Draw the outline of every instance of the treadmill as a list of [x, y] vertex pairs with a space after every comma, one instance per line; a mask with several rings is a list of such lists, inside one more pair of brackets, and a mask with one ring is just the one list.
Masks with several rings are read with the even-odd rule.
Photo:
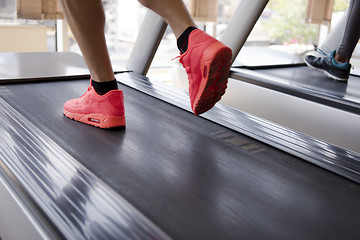
[[[4, 202], [0, 210], [0, 235], [4, 240], [8, 237], [24, 237], [36, 239], [355, 239], [359, 236], [360, 210], [360, 174], [359, 154], [220, 103], [211, 110], [199, 117], [192, 114], [187, 92], [148, 79], [144, 74], [156, 49], [156, 44], [141, 51], [148, 56], [134, 54], [140, 49], [135, 46], [127, 69], [116, 74], [120, 89], [124, 90], [127, 124], [126, 128], [103, 130], [70, 120], [61, 114], [65, 100], [80, 96], [90, 83], [82, 57], [68, 53], [57, 53], [1, 54], [0, 59], [7, 60], [12, 56], [19, 69], [15, 76], [1, 78], [0, 93], [0, 182], [1, 197]], [[159, 21], [159, 32], [153, 35], [153, 42], [159, 42], [159, 35], [166, 27], [159, 17], [149, 12], [145, 19], [144, 29], [149, 20]], [[31, 66], [35, 58], [38, 62], [37, 73]], [[230, 81], [239, 81], [232, 76]], [[44, 74], [43, 69], [50, 71]]]

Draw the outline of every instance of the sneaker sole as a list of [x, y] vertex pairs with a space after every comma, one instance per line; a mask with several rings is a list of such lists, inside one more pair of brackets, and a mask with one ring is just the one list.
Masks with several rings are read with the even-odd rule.
[[215, 42], [206, 49], [201, 60], [201, 64], [202, 78], [197, 95], [194, 102], [194, 108], [193, 110], [195, 115], [201, 114], [211, 109], [221, 98], [225, 93], [227, 85], [231, 64], [232, 53], [230, 49], [219, 42]]
[[333, 75], [327, 71], [323, 69], [314, 67], [314, 66], [309, 63], [306, 60], [304, 61], [308, 67], [314, 70], [318, 71], [331, 78], [335, 80], [343, 82], [347, 82], [348, 80], [348, 78], [340, 78]]
[[122, 127], [126, 126], [125, 117], [125, 116], [122, 117], [108, 116], [101, 114], [84, 114], [72, 113], [65, 110], [64, 111], [64, 115], [70, 119], [90, 125], [97, 127], [106, 129], [111, 128]]

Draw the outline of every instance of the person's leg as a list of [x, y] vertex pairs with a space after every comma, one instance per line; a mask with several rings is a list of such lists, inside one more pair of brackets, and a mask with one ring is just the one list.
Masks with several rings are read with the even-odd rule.
[[305, 62], [309, 67], [319, 71], [332, 78], [339, 81], [348, 81], [350, 73], [351, 66], [349, 62], [360, 36], [360, 28], [357, 26], [360, 21], [360, 0], [351, 0], [348, 11], [348, 17], [342, 42], [337, 50], [333, 52], [330, 56], [326, 57], [317, 57], [309, 55], [305, 57]]
[[188, 11], [183, 1], [181, 0], [168, 1], [160, 0], [139, 0], [140, 3], [158, 14], [168, 23], [174, 34], [177, 40], [177, 45], [181, 53], [183, 53], [187, 50], [188, 42], [188, 38], [191, 32], [197, 28], [195, 23]]
[[92, 79], [99, 82], [114, 80], [114, 74], [111, 66], [110, 59], [106, 44], [104, 31], [105, 23], [105, 16], [101, 0], [94, 0], [90, 1], [86, 0], [61, 0], [64, 14], [73, 34], [80, 48], [90, 72]]
[[81, 50], [86, 63], [89, 69], [91, 77], [91, 85], [85, 93], [81, 97], [67, 101], [64, 105], [64, 115], [69, 118], [73, 119], [77, 121], [102, 128], [109, 128], [125, 126], [125, 117], [123, 93], [117, 86], [110, 60], [109, 54], [107, 48], [104, 31], [105, 21], [105, 16], [101, 0], [61, 0], [61, 3], [65, 17], [74, 35]]
[[349, 61], [355, 48], [357, 43], [358, 43], [360, 35], [360, 29], [359, 25], [360, 21], [360, 0], [351, 0], [349, 7], [349, 14], [344, 34], [343, 39], [335, 55], [335, 60], [341, 63], [345, 63]]
[[139, 0], [140, 3], [146, 7], [152, 10], [161, 16], [168, 23], [177, 39], [182, 33], [190, 26], [196, 27], [196, 25], [188, 11], [183, 1], [181, 0]]
[[[104, 33], [105, 17], [103, 7], [101, 0], [95, 0], [91, 1], [85, 0], [61, 0], [61, 5], [67, 21], [83, 54], [86, 63], [87, 63], [92, 79], [99, 82], [109, 81], [114, 79], [113, 69], [112, 69], [108, 52]], [[175, 0], [169, 1], [165, 0], [139, 0], [140, 3], [156, 12], [166, 20], [177, 38], [190, 26], [197, 27], [187, 10], [182, 0]]]
[[[105, 17], [101, 0], [94, 0], [90, 2], [86, 0], [61, 0], [64, 13], [66, 18], [83, 54], [90, 71], [93, 83], [82, 97], [68, 101], [64, 105], [64, 114], [68, 117], [84, 123], [106, 128], [125, 125], [125, 119], [123, 105], [123, 97], [121, 91], [115, 91], [105, 92], [104, 98], [113, 95], [120, 100], [118, 105], [114, 96], [110, 100], [104, 100], [95, 93], [94, 89], [100, 81], [99, 87], [105, 85], [102, 83], [114, 82], [114, 76], [110, 61], [109, 54], [107, 50], [104, 32]], [[180, 61], [183, 65], [188, 73], [190, 85], [189, 89], [192, 108], [196, 115], [204, 112], [212, 108], [225, 92], [231, 61], [231, 50], [220, 42], [201, 31], [195, 28], [195, 24], [185, 6], [182, 0], [140, 0], [141, 3], [156, 12], [166, 20], [172, 29], [176, 37], [181, 39], [185, 33], [188, 33], [189, 39], [190, 50], [181, 51]], [[111, 112], [115, 103], [117, 111]], [[193, 27], [192, 31], [186, 31]], [[100, 101], [102, 104], [95, 104]], [[110, 117], [111, 121], [106, 120]], [[109, 111], [102, 111], [106, 109]]]
[[336, 62], [335, 58], [334, 60], [335, 55], [335, 51], [333, 51], [330, 56], [322, 57], [316, 57], [312, 55], [310, 55], [306, 56], [304, 60], [308, 67], [321, 72], [327, 76], [333, 79], [346, 82], [348, 80], [350, 73], [351, 66], [348, 62], [340, 63]]
[[204, 32], [196, 28], [196, 25], [182, 0], [139, 0], [140, 3], [157, 13], [168, 23], [175, 35], [178, 41], [177, 43], [181, 54], [179, 61], [182, 63], [188, 75], [189, 81], [189, 93], [191, 102], [191, 106], [194, 114], [198, 115], [207, 111], [212, 108], [225, 92], [227, 84], [231, 62], [232, 53], [230, 48], [229, 48], [214, 38], [208, 35]]

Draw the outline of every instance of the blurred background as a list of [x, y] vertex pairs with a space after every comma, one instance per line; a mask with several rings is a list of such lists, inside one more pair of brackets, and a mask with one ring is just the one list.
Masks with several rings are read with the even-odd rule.
[[[327, 12], [326, 16], [316, 20], [319, 8], [310, 10], [310, 5], [317, 2], [309, 0], [270, 0], [246, 42], [244, 48], [252, 46], [259, 46], [273, 49], [301, 56], [310, 51], [324, 39], [344, 13], [349, 4], [349, 0], [316, 1], [318, 2], [328, 2], [320, 7]], [[81, 53], [72, 34], [64, 20], [57, 2], [53, 0], [46, 1], [42, 0], [0, 0], [0, 52], [44, 52], [67, 51]], [[114, 68], [121, 68], [125, 66], [147, 10], [136, 1], [120, 0], [103, 0], [107, 20], [105, 33]], [[240, 0], [188, 0], [185, 1], [199, 28], [203, 29], [211, 35], [220, 39]], [[165, 81], [171, 81], [171, 74], [173, 66], [171, 59], [179, 55], [176, 45], [176, 39], [168, 27], [147, 76], [157, 75], [157, 79]], [[354, 62], [359, 55], [357, 48], [353, 56]], [[241, 55], [237, 60], [241, 62]]]

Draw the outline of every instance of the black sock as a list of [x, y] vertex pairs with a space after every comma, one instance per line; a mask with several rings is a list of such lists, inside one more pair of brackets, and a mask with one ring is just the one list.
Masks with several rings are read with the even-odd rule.
[[117, 90], [118, 88], [116, 79], [114, 79], [114, 80], [106, 82], [97, 82], [93, 80], [91, 80], [91, 84], [94, 88], [94, 89], [99, 95], [103, 95], [112, 90]]
[[191, 26], [190, 26], [183, 32], [177, 40], [177, 44], [178, 48], [179, 49], [181, 53], [185, 53], [187, 51], [188, 45], [188, 40], [190, 33], [194, 30], [198, 28]]

